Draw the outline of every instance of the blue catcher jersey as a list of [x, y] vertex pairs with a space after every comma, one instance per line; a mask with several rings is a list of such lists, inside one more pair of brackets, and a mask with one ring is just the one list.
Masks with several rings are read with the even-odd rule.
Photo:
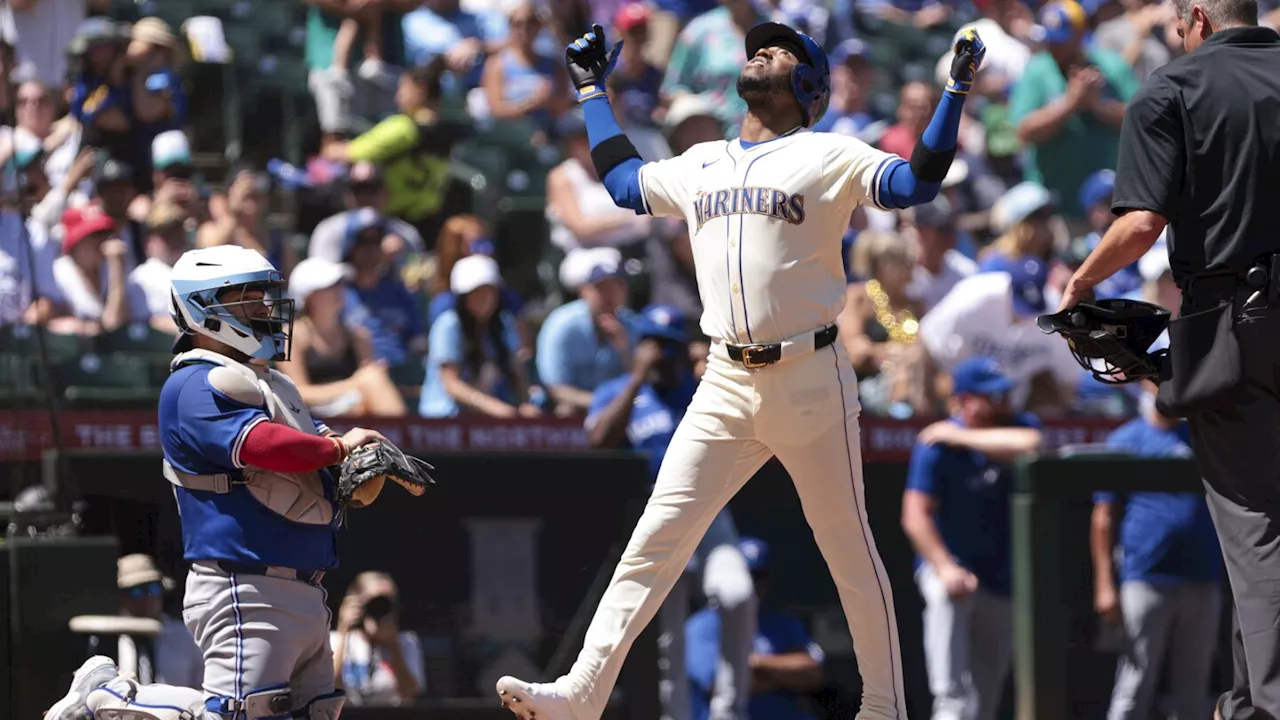
[[[242, 486], [233, 486], [228, 494], [174, 487], [182, 529], [185, 561], [220, 560], [239, 563], [276, 565], [302, 570], [326, 570], [337, 566], [336, 525], [306, 525], [293, 522], [265, 507]], [[227, 473], [234, 479], [242, 477], [244, 466], [239, 454], [244, 440], [252, 426], [270, 420], [266, 407], [246, 405], [219, 392], [208, 383], [211, 364], [195, 363], [181, 367], [170, 375], [163, 387], [158, 410], [161, 441], [165, 459], [179, 471], [199, 475]], [[335, 482], [326, 470], [320, 470], [326, 498], [333, 502]]]

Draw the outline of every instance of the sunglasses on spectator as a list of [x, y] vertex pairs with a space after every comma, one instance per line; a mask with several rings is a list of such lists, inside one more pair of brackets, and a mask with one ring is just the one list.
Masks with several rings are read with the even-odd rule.
[[127, 596], [133, 599], [141, 599], [149, 597], [157, 597], [163, 594], [163, 588], [160, 582], [151, 582], [123, 589], [122, 592]]

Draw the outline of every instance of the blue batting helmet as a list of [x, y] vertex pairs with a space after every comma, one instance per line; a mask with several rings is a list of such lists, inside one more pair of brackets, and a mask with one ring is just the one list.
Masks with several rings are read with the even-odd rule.
[[775, 45], [790, 49], [801, 61], [792, 71], [792, 91], [801, 108], [804, 127], [811, 127], [819, 121], [828, 108], [831, 93], [830, 68], [826, 54], [818, 42], [809, 36], [781, 23], [766, 22], [754, 25], [745, 36], [747, 58], [752, 58], [762, 48]]

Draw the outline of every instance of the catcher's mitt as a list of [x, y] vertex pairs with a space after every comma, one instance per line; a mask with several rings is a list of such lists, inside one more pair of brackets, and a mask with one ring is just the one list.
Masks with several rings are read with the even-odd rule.
[[338, 500], [356, 509], [370, 505], [379, 495], [387, 479], [395, 481], [416, 497], [425, 493], [427, 485], [435, 482], [428, 472], [435, 469], [432, 465], [418, 458], [406, 455], [393, 444], [385, 440], [356, 448], [341, 465], [338, 483]]

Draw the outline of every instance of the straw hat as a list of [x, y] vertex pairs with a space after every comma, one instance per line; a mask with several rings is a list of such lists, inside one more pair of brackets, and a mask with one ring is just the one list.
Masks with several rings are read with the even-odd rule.
[[182, 43], [178, 37], [164, 20], [156, 17], [143, 17], [133, 24], [130, 36], [131, 41], [166, 47], [175, 51], [182, 51]]
[[165, 576], [161, 573], [150, 556], [140, 553], [135, 553], [118, 558], [117, 587], [123, 589], [154, 582], [159, 582], [167, 590], [173, 589], [174, 583], [172, 579]]

